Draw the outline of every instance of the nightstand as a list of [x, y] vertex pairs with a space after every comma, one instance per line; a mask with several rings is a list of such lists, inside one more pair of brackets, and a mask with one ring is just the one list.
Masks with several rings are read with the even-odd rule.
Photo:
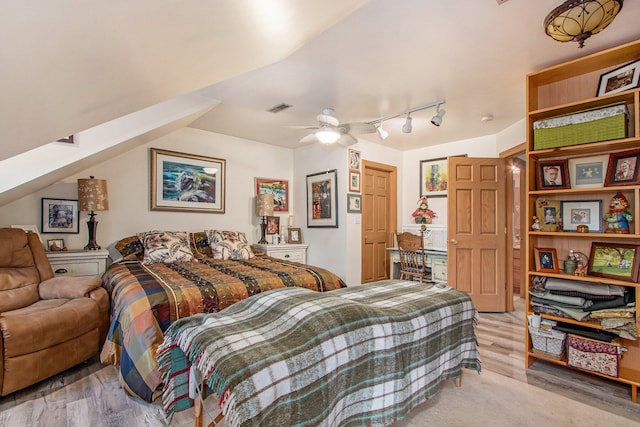
[[255, 244], [252, 246], [263, 252], [268, 256], [288, 261], [292, 261], [302, 263], [306, 263], [306, 256], [308, 244]]
[[101, 277], [106, 269], [106, 265], [109, 254], [107, 250], [87, 250], [59, 251], [46, 253], [52, 268], [56, 276], [90, 276]]

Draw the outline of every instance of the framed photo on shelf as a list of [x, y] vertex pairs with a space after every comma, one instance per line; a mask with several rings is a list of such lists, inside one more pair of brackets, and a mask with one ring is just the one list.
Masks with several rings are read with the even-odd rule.
[[604, 243], [592, 242], [587, 272], [588, 275], [610, 278], [630, 282], [637, 282], [640, 261], [639, 252], [640, 246], [630, 244], [610, 243]]
[[558, 160], [539, 161], [537, 165], [536, 178], [537, 190], [566, 189], [570, 188], [570, 184], [567, 159], [556, 159]]
[[540, 226], [540, 231], [562, 231], [562, 222], [560, 212], [561, 202], [557, 200], [553, 200], [537, 199], [535, 204], [536, 208], [536, 216], [539, 220]]
[[47, 249], [48, 251], [52, 251], [52, 247], [56, 249], [58, 251], [62, 250], [65, 246], [64, 239], [48, 239], [47, 242]]
[[266, 234], [269, 235], [279, 234], [280, 226], [280, 217], [274, 216], [267, 216], [266, 219]]
[[42, 233], [60, 233], [79, 234], [79, 220], [78, 201], [69, 199], [59, 199], [41, 198], [41, 217]]
[[639, 174], [640, 162], [640, 149], [636, 149], [627, 151], [609, 154], [609, 159], [605, 182], [605, 186], [635, 185], [640, 184]]
[[561, 201], [561, 210], [563, 231], [578, 231], [578, 227], [587, 226], [589, 232], [602, 232], [602, 200], [584, 200], [582, 201]]
[[347, 212], [350, 213], [360, 213], [362, 212], [361, 201], [361, 195], [359, 194], [352, 194], [348, 193], [347, 196]]
[[288, 243], [293, 244], [298, 244], [302, 243], [302, 236], [301, 229], [299, 228], [289, 228], [288, 231]]
[[534, 255], [535, 259], [536, 271], [541, 272], [545, 272], [558, 273], [559, 269], [557, 255], [555, 248], [534, 248]]
[[601, 75], [597, 93], [597, 96], [600, 96], [613, 94], [638, 87], [640, 80], [640, 60], [635, 61], [608, 72]]
[[307, 191], [307, 226], [311, 228], [316, 227], [327, 227], [338, 228], [338, 203], [337, 174], [337, 170], [333, 169], [328, 171], [312, 174], [306, 176]]
[[225, 171], [226, 161], [222, 159], [151, 148], [151, 210], [215, 213], [225, 213]]
[[361, 176], [360, 172], [349, 171], [349, 191], [359, 193], [361, 190]]
[[360, 172], [361, 168], [361, 155], [360, 151], [350, 148], [348, 149], [349, 163], [349, 168], [350, 170]]
[[600, 188], [604, 186], [605, 176], [609, 160], [609, 154], [578, 158], [572, 158], [568, 160], [570, 180], [571, 188]]
[[287, 180], [283, 180], [262, 178], [255, 178], [256, 188], [256, 195], [263, 194], [274, 194], [274, 212], [289, 212], [289, 185]]

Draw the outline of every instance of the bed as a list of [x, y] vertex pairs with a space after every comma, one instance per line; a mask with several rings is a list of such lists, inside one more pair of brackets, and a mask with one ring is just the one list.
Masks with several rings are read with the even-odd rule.
[[[343, 425], [388, 425], [403, 417], [418, 404], [437, 395], [442, 380], [460, 378], [463, 368], [481, 371], [475, 333], [477, 313], [468, 295], [444, 285], [426, 285], [412, 281], [386, 280], [320, 294], [301, 288], [276, 289], [253, 296], [218, 313], [197, 315], [177, 321], [167, 329], [163, 343], [158, 349], [158, 358], [164, 381], [163, 406], [168, 416], [192, 406], [195, 389], [204, 390], [199, 397], [213, 394], [228, 426]], [[196, 408], [196, 425], [201, 422], [200, 409]]]
[[[235, 232], [200, 232], [196, 233], [176, 232], [147, 232], [119, 240], [114, 246], [116, 261], [109, 267], [102, 278], [103, 286], [111, 295], [112, 319], [107, 338], [100, 355], [101, 363], [117, 365], [121, 385], [127, 394], [151, 403], [160, 395], [162, 382], [156, 357], [156, 349], [163, 339], [163, 334], [174, 321], [196, 314], [217, 312], [249, 297], [269, 290], [286, 287], [299, 287], [316, 292], [325, 292], [345, 287], [344, 282], [332, 272], [322, 268], [277, 259], [252, 251], [243, 234]], [[217, 238], [222, 241], [210, 245]], [[153, 248], [159, 248], [155, 254]]]

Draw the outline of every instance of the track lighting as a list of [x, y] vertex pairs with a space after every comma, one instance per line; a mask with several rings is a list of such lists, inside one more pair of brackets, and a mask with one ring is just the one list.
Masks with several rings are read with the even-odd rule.
[[367, 123], [367, 124], [376, 126], [376, 131], [381, 139], [386, 139], [389, 133], [382, 128], [382, 123], [385, 121], [402, 116], [407, 115], [405, 122], [402, 127], [402, 131], [405, 133], [412, 133], [412, 119], [411, 114], [418, 111], [433, 107], [437, 107], [437, 114], [430, 120], [434, 125], [439, 126], [446, 111], [440, 108], [441, 105], [445, 103], [445, 100], [438, 100], [431, 103], [408, 109], [399, 113], [390, 116], [382, 117]]
[[402, 132], [407, 133], [411, 133], [412, 129], [412, 119], [410, 115], [411, 114], [408, 114], [405, 122], [402, 128]]
[[383, 129], [382, 124], [382, 122], [380, 122], [380, 124], [376, 127], [376, 131], [378, 135], [379, 138], [383, 140], [387, 138], [389, 135], [387, 131]]
[[439, 105], [438, 104], [436, 116], [435, 114], [431, 119], [431, 123], [436, 126], [440, 126], [442, 122], [442, 118], [446, 112], [446, 110], [442, 109], [441, 110]]

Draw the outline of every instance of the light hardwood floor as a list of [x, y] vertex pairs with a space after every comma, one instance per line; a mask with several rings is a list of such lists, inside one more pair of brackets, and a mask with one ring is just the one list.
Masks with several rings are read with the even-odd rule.
[[[26, 389], [4, 397], [0, 397], [0, 426], [52, 426], [57, 427], [114, 426], [191, 426], [193, 422], [193, 410], [180, 412], [169, 422], [164, 416], [158, 400], [153, 404], [148, 404], [126, 397], [119, 385], [115, 368], [102, 366], [96, 357], [88, 362]], [[477, 333], [483, 370], [488, 370], [568, 397], [572, 399], [633, 420], [640, 420], [640, 404], [633, 404], [630, 399], [630, 388], [621, 384], [537, 360], [528, 371], [524, 369], [524, 300], [515, 299], [515, 312], [501, 314], [481, 313]]]

